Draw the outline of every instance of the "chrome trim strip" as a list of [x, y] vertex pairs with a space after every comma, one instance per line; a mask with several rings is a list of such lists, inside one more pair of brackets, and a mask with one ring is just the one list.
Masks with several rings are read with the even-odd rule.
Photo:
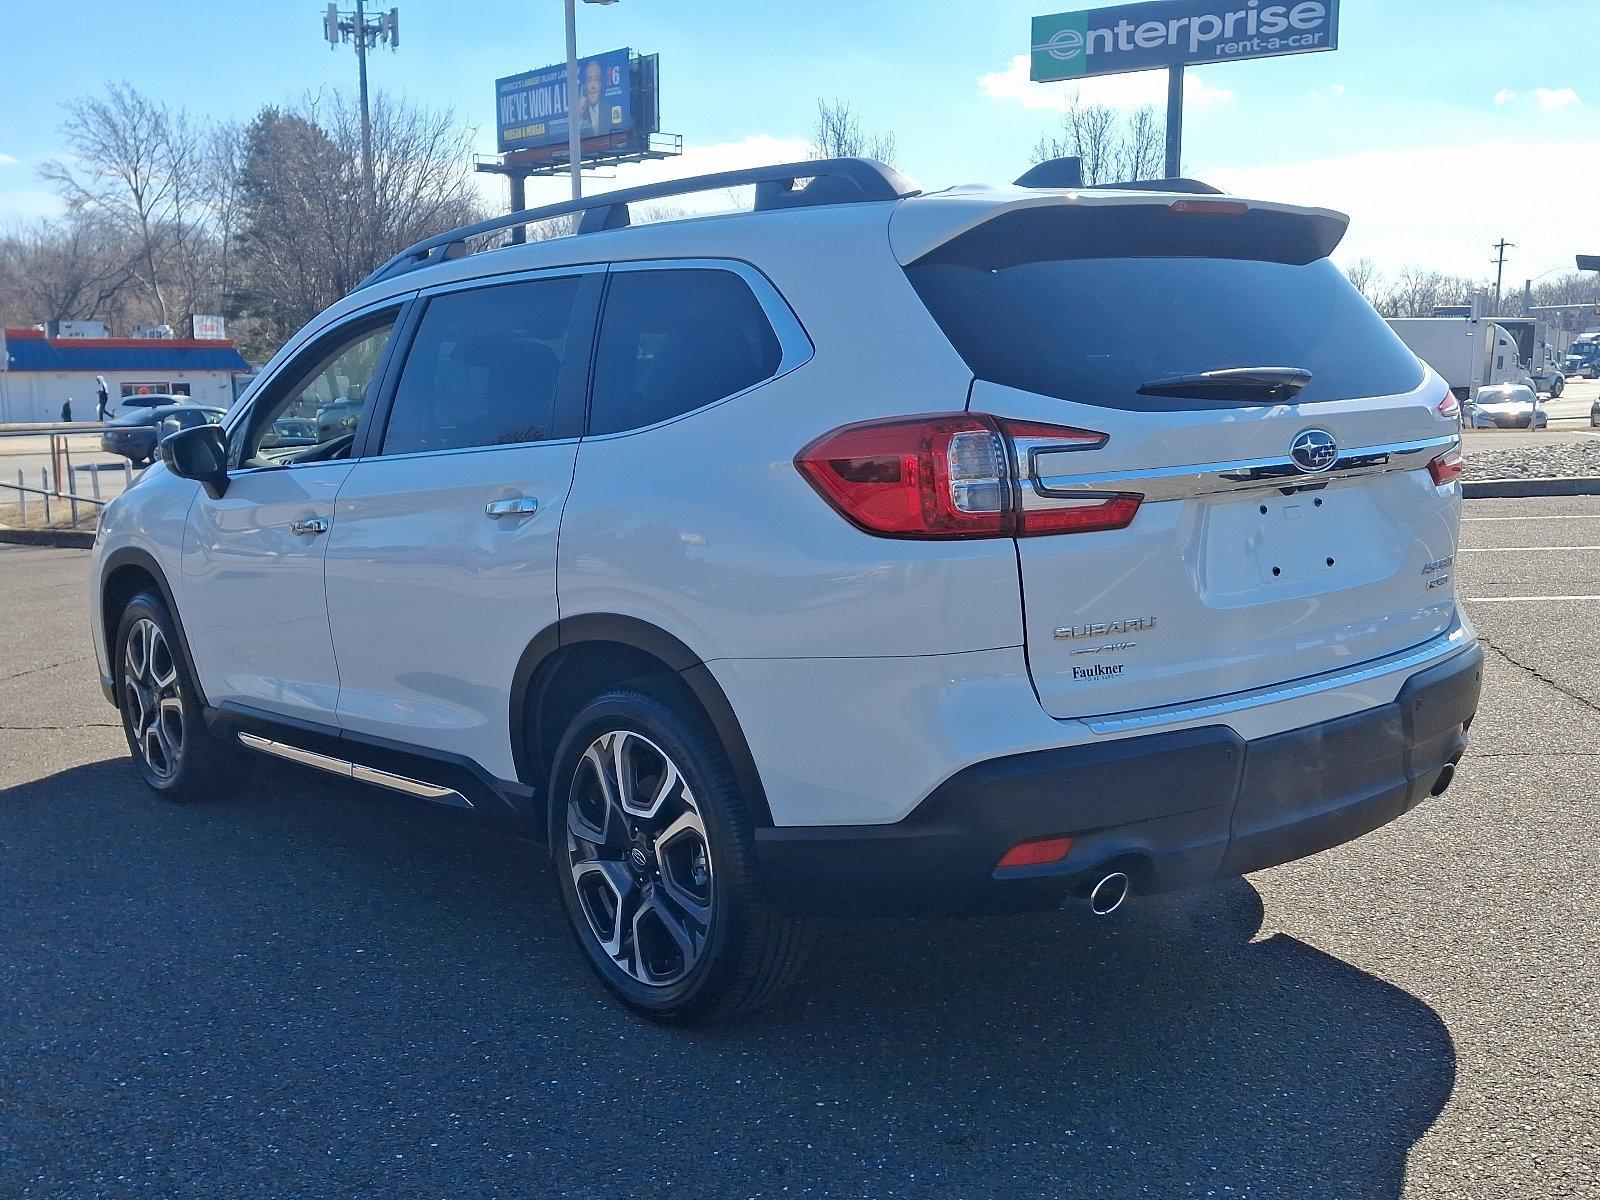
[[1459, 623], [1444, 634], [1418, 647], [1349, 669], [1327, 673], [1280, 685], [1182, 705], [1080, 719], [1096, 734], [1110, 734], [1225, 716], [1240, 711], [1327, 691], [1440, 661], [1468, 648], [1475, 641]]
[[1138, 492], [1149, 502], [1183, 499], [1229, 492], [1316, 485], [1332, 481], [1421, 468], [1439, 453], [1458, 441], [1455, 433], [1434, 438], [1344, 450], [1331, 468], [1312, 474], [1302, 472], [1288, 456], [1129, 471], [1045, 476], [1040, 471], [1041, 461], [1056, 454], [1077, 453], [1064, 448], [1056, 450], [1041, 446], [1031, 450], [1030, 474], [1035, 494], [1056, 498]]
[[474, 808], [469, 800], [453, 789], [380, 770], [246, 732], [236, 735], [241, 743], [252, 749], [353, 780], [373, 784], [410, 795], [458, 807]]
[[240, 732], [237, 737], [241, 743], [253, 749], [285, 759], [332, 773], [346, 778], [350, 777], [351, 765], [348, 761], [314, 752], [292, 745], [275, 741], [246, 732]]
[[370, 783], [414, 796], [458, 807], [469, 808], [474, 807], [468, 799], [453, 789], [365, 766], [360, 764], [351, 764], [351, 779]]

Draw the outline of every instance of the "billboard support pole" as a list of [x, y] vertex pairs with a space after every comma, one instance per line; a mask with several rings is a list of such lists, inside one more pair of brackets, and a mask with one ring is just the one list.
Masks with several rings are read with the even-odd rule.
[[[514, 213], [527, 209], [525, 190], [526, 176], [519, 173], [511, 173], [508, 177], [510, 192], [510, 211]], [[526, 226], [515, 226], [511, 233], [511, 243], [516, 244], [526, 243]]]
[[571, 174], [571, 193], [574, 200], [581, 199], [581, 136], [575, 109], [578, 92], [578, 85], [575, 16], [575, 0], [565, 0], [566, 40], [566, 73], [568, 144]]
[[1165, 141], [1165, 175], [1168, 179], [1181, 177], [1181, 152], [1183, 109], [1184, 65], [1179, 63], [1169, 66], [1168, 95]]

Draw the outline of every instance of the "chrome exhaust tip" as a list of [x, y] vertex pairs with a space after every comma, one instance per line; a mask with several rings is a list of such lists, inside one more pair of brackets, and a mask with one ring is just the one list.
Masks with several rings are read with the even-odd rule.
[[1129, 895], [1129, 879], [1125, 872], [1117, 871], [1108, 874], [1098, 880], [1089, 891], [1088, 901], [1091, 912], [1098, 916], [1109, 916], [1121, 907]]
[[1443, 794], [1453, 781], [1456, 768], [1454, 763], [1447, 763], [1441, 770], [1435, 781], [1430, 793], [1431, 797], [1437, 797]]

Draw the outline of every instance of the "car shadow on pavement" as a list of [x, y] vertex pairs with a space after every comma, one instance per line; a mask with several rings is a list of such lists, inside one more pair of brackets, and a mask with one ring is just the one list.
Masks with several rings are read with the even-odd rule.
[[1224, 1196], [1378, 1198], [1400, 1195], [1408, 1150], [1439, 1114], [1454, 1085], [1454, 1046], [1437, 1014], [1411, 995], [1283, 933], [1261, 938], [1262, 900], [1246, 881], [1133, 904], [1111, 920], [1068, 913], [980, 921], [829, 923], [797, 994], [775, 1010], [728, 1027], [686, 1031], [643, 1023], [605, 1000], [570, 941], [541, 851], [453, 813], [269, 763], [220, 803], [183, 806], [151, 800], [125, 760], [105, 760], [0, 792], [0, 1064], [0, 1195], [28, 1182], [40, 1195], [145, 1189], [168, 1196], [407, 1195]]

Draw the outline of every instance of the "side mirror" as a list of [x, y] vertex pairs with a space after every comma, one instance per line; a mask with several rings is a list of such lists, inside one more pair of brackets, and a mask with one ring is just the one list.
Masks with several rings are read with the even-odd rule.
[[160, 440], [159, 447], [163, 462], [174, 475], [202, 483], [208, 495], [215, 500], [224, 494], [228, 485], [227, 463], [228, 455], [227, 435], [221, 426], [202, 424], [167, 435]]

